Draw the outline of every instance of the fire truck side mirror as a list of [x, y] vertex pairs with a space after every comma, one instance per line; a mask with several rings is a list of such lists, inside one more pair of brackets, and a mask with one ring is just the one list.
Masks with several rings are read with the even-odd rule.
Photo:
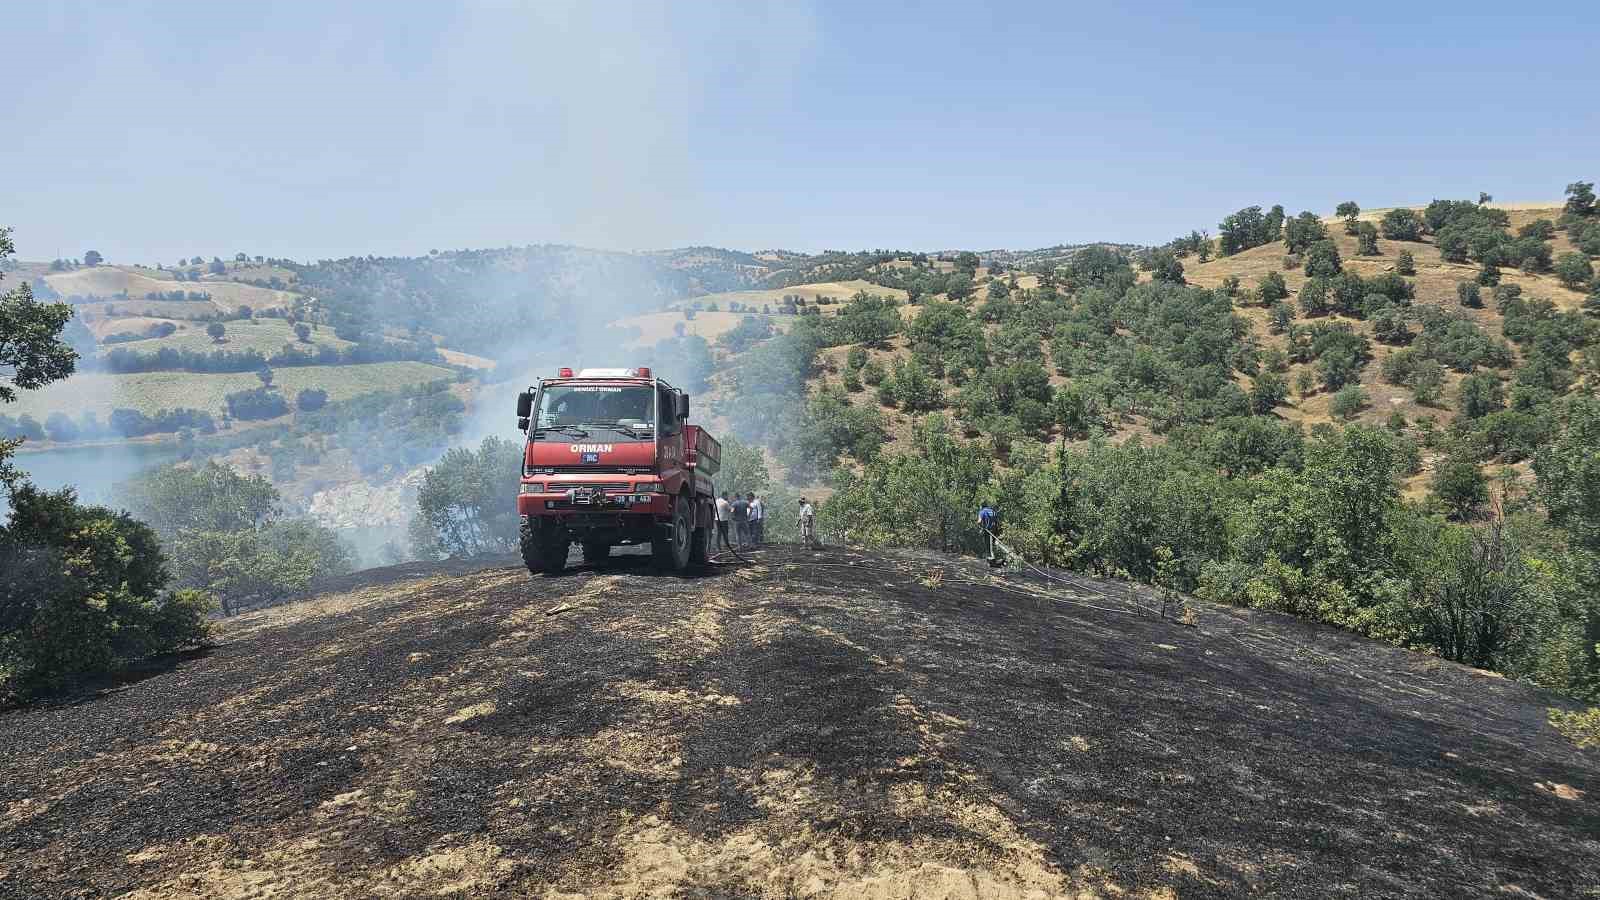
[[678, 406], [677, 413], [679, 420], [685, 420], [689, 417], [690, 403], [690, 399], [687, 394], [679, 393], [677, 396]]
[[529, 426], [530, 421], [528, 417], [519, 417], [518, 422], [518, 428], [523, 431], [527, 431]]
[[531, 392], [526, 391], [519, 393], [517, 400], [517, 414], [520, 419], [525, 420], [522, 427], [526, 427], [526, 419], [530, 417], [531, 413], [533, 396]]

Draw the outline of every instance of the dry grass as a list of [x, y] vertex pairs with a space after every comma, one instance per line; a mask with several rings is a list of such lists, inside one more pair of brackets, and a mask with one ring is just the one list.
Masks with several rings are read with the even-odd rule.
[[[335, 336], [332, 329], [326, 326], [314, 327], [309, 345], [300, 343], [292, 325], [284, 319], [270, 318], [249, 319], [224, 322], [226, 333], [222, 343], [214, 342], [206, 333], [206, 325], [190, 322], [175, 322], [179, 331], [166, 337], [101, 346], [102, 353], [121, 348], [143, 352], [153, 352], [168, 348], [178, 350], [242, 352], [248, 350], [255, 350], [269, 356], [289, 344], [305, 349], [326, 346], [341, 349], [354, 345]], [[104, 332], [141, 331], [146, 325], [137, 323], [148, 319], [119, 320], [102, 320], [96, 323]]]
[[819, 282], [780, 288], [708, 294], [678, 302], [678, 306], [716, 303], [725, 309], [730, 302], [739, 302], [746, 305], [754, 304], [758, 308], [764, 304], [775, 306], [780, 305], [784, 296], [801, 296], [814, 303], [817, 297], [830, 297], [841, 303], [860, 290], [904, 300], [906, 296], [904, 291], [879, 286], [863, 280], [852, 280], [841, 282]]
[[259, 309], [289, 306], [297, 295], [287, 291], [279, 291], [226, 281], [180, 282], [163, 277], [164, 272], [125, 266], [98, 266], [69, 272], [48, 274], [43, 278], [49, 286], [64, 296], [77, 295], [108, 297], [125, 291], [130, 299], [124, 303], [141, 301], [148, 292], [177, 290], [211, 293], [216, 308], [230, 311], [240, 305], [247, 305]]
[[[254, 373], [222, 373], [155, 372], [131, 374], [80, 373], [36, 391], [26, 392], [6, 410], [10, 416], [31, 415], [42, 422], [50, 413], [58, 410], [78, 419], [84, 412], [95, 412], [103, 423], [113, 408], [129, 407], [151, 415], [159, 410], [184, 407], [205, 410], [219, 417], [225, 410], [225, 394], [261, 385]], [[403, 361], [341, 366], [282, 367], [274, 370], [274, 384], [290, 401], [302, 388], [325, 389], [333, 402], [381, 390], [392, 389], [453, 376], [454, 371], [422, 362]]]

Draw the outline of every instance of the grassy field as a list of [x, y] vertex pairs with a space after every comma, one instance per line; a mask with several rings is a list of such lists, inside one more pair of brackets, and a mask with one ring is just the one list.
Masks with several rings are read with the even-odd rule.
[[[165, 272], [135, 267], [97, 266], [73, 271], [44, 275], [44, 281], [62, 296], [83, 295], [109, 297], [125, 291], [131, 301], [142, 301], [146, 294], [153, 291], [164, 292], [178, 290], [210, 293], [216, 308], [230, 311], [243, 304], [259, 309], [289, 306], [297, 295], [286, 291], [280, 291], [227, 281], [180, 282], [167, 278]], [[191, 304], [201, 308], [205, 304]]]
[[[686, 334], [700, 336], [713, 343], [724, 333], [736, 327], [747, 313], [698, 311], [693, 320], [685, 320], [681, 312], [671, 311], [645, 314], [620, 320], [615, 324], [625, 328], [639, 328], [640, 335], [628, 346], [633, 347], [649, 347], [664, 339], [674, 337], [676, 325], [683, 324]], [[772, 315], [771, 320], [780, 326], [792, 317]]]
[[[42, 422], [51, 412], [62, 411], [75, 418], [93, 410], [103, 421], [114, 407], [132, 408], [151, 415], [163, 408], [193, 407], [219, 415], [225, 411], [225, 394], [261, 385], [254, 373], [203, 374], [179, 372], [157, 372], [119, 375], [83, 373], [36, 391], [24, 392], [17, 403], [6, 406], [5, 413], [14, 417], [27, 413]], [[339, 366], [282, 367], [274, 370], [274, 385], [291, 400], [301, 389], [318, 388], [327, 391], [331, 401], [343, 400], [369, 393], [454, 376], [454, 371], [431, 364], [408, 361]]]
[[819, 282], [780, 288], [719, 293], [703, 295], [679, 302], [676, 306], [691, 306], [697, 303], [707, 306], [714, 302], [725, 310], [730, 302], [738, 302], [745, 305], [753, 304], [758, 308], [764, 304], [775, 306], [781, 304], [783, 296], [801, 296], [812, 302], [819, 296], [831, 297], [838, 302], [843, 302], [858, 291], [865, 290], [875, 294], [894, 297], [903, 300], [907, 297], [904, 291], [879, 286], [863, 280], [854, 280], [841, 282]]
[[[248, 350], [256, 350], [268, 355], [278, 351], [286, 344], [295, 344], [300, 347], [329, 346], [340, 349], [351, 346], [351, 342], [335, 337], [331, 328], [323, 326], [313, 329], [310, 345], [300, 345], [292, 327], [286, 320], [271, 318], [229, 321], [225, 323], [226, 333], [224, 343], [215, 343], [206, 333], [204, 323], [176, 322], [179, 330], [168, 337], [104, 345], [101, 352], [122, 348], [144, 352], [153, 352], [168, 348], [182, 350], [242, 352]], [[116, 319], [101, 326], [100, 334], [122, 331], [138, 331], [148, 326], [150, 320]]]

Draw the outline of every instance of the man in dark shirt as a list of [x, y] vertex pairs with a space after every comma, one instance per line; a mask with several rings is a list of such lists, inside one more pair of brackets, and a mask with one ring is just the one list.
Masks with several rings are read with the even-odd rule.
[[749, 539], [749, 503], [743, 496], [734, 495], [730, 507], [730, 515], [734, 537], [734, 543], [741, 548], [745, 547]]

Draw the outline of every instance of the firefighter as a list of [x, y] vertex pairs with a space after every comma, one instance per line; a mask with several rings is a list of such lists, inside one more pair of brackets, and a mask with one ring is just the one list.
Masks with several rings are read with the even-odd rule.
[[1000, 530], [999, 517], [997, 511], [991, 503], [985, 502], [978, 512], [979, 525], [989, 538], [989, 551], [988, 560], [991, 566], [997, 566], [1001, 564], [997, 550], [997, 538]]
[[809, 547], [815, 548], [818, 544], [815, 527], [815, 510], [810, 501], [801, 496], [799, 511], [799, 524], [802, 543]]

